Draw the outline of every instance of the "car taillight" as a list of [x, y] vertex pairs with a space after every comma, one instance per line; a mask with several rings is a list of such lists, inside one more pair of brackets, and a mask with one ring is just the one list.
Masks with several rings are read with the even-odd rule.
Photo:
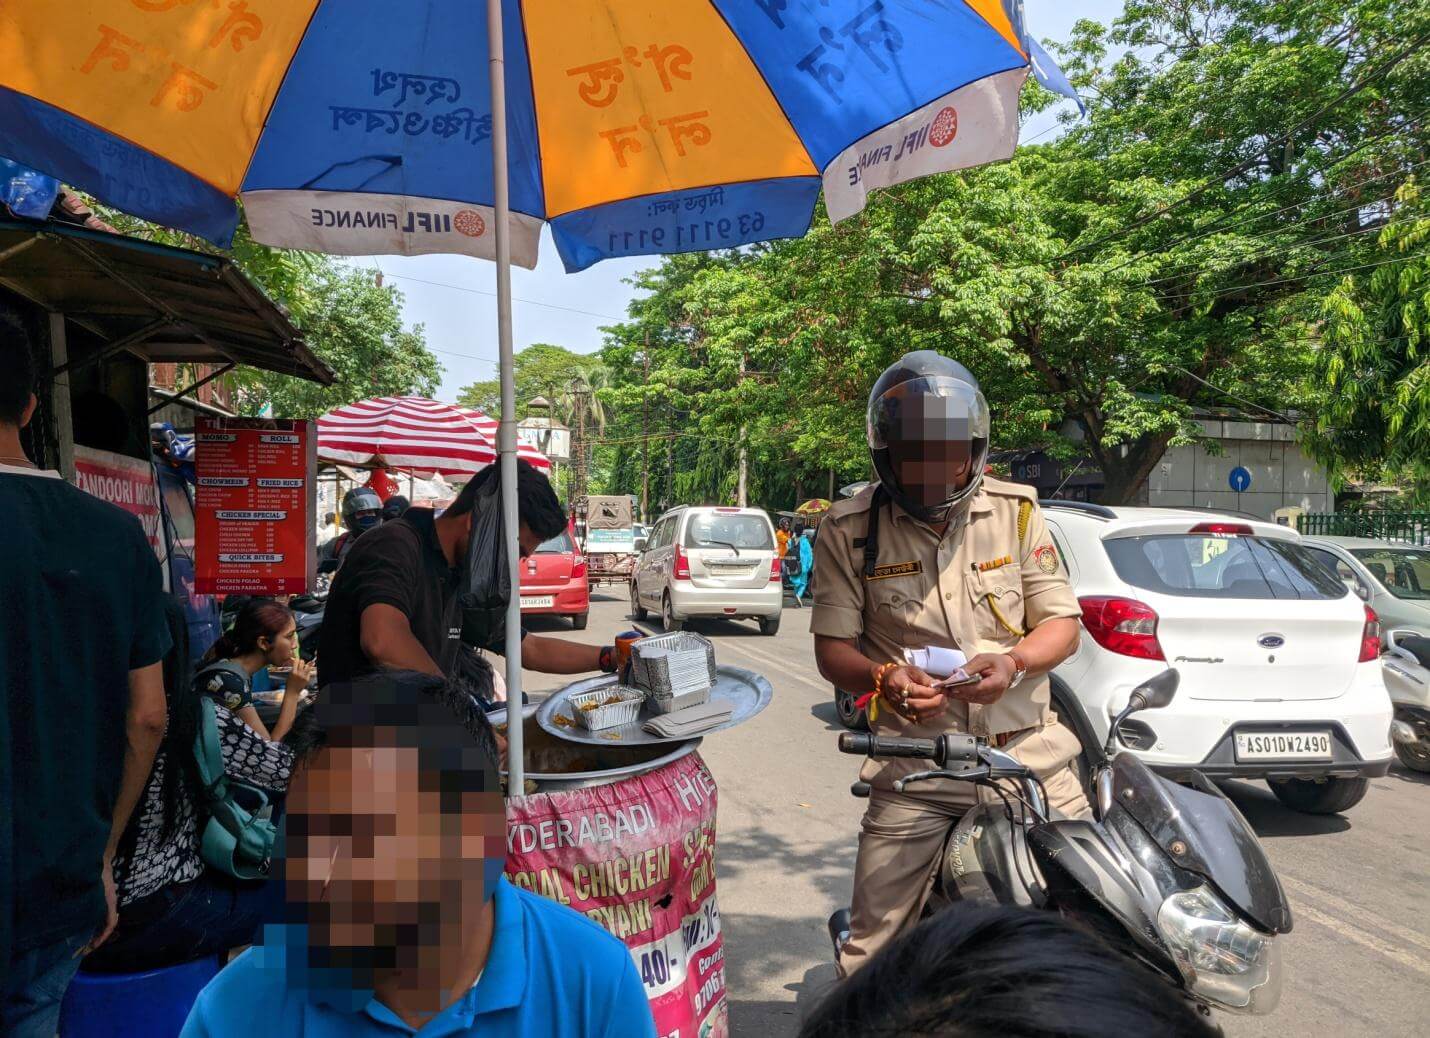
[[587, 575], [587, 561], [584, 555], [578, 553], [573, 555], [571, 575], [574, 578], [583, 577]]
[[691, 579], [689, 560], [682, 550], [681, 546], [677, 544], [674, 551], [673, 564], [673, 577], [677, 580], [687, 580]]
[[1226, 522], [1207, 522], [1193, 526], [1189, 532], [1193, 534], [1206, 534], [1239, 535], [1250, 536], [1254, 534], [1253, 528], [1249, 524]]
[[1381, 649], [1380, 624], [1378, 616], [1369, 605], [1364, 605], [1365, 618], [1358, 662], [1370, 662], [1379, 659]]
[[782, 568], [780, 558], [777, 556], [771, 559], [770, 582], [778, 582], [782, 580]]
[[1158, 618], [1156, 612], [1144, 603], [1126, 598], [1103, 596], [1091, 596], [1079, 598], [1084, 626], [1097, 644], [1107, 650], [1124, 656], [1164, 661], [1165, 656], [1156, 635]]

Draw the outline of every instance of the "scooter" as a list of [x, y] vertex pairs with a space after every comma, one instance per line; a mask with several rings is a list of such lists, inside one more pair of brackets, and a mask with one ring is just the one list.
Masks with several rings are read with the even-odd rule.
[[1388, 646], [1382, 656], [1383, 677], [1393, 705], [1392, 740], [1397, 756], [1404, 766], [1418, 772], [1430, 772], [1430, 639], [1414, 631], [1392, 630], [1387, 637]]
[[[1146, 964], [1208, 1013], [1212, 1007], [1250, 1015], [1269, 1013], [1279, 1002], [1282, 980], [1280, 936], [1293, 927], [1288, 901], [1256, 836], [1238, 809], [1199, 773], [1188, 786], [1176, 784], [1153, 773], [1134, 754], [1118, 751], [1120, 723], [1134, 712], [1165, 707], [1172, 701], [1180, 679], [1176, 670], [1166, 670], [1135, 690], [1111, 729], [1102, 764], [1094, 772], [1094, 820], [1065, 819], [1048, 806], [1046, 792], [1032, 771], [982, 738], [952, 733], [932, 739], [894, 738], [848, 732], [839, 736], [840, 751], [878, 758], [920, 758], [935, 766], [894, 782], [897, 793], [934, 779], [968, 782], [993, 791], [1001, 802], [978, 804], [952, 826], [944, 847], [938, 882], [926, 915], [963, 902], [1008, 905], [1058, 912], [1092, 929], [1125, 955]], [[848, 909], [837, 912], [828, 921], [837, 957], [849, 935]], [[850, 791], [868, 797], [868, 785], [860, 782]]]

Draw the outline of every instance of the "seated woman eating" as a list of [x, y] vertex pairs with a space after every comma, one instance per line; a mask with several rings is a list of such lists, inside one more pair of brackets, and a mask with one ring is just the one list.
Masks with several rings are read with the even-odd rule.
[[[277, 920], [282, 888], [265, 880], [243, 881], [206, 866], [201, 853], [201, 834], [208, 819], [194, 744], [203, 722], [203, 682], [180, 679], [169, 682], [168, 727], [145, 790], [122, 839], [113, 864], [119, 920], [112, 937], [84, 960], [84, 969], [93, 972], [134, 972], [172, 966], [253, 942], [260, 923]], [[272, 741], [217, 700], [212, 705], [219, 752], [227, 778], [261, 791], [271, 799], [285, 795], [295, 762], [313, 736], [312, 724], [306, 719], [295, 727], [287, 701], [299, 698], [291, 686], [275, 731], [285, 731], [288, 742]]]
[[[289, 607], [271, 599], [253, 599], [240, 609], [231, 628], [207, 652], [194, 679], [197, 690], [235, 714], [266, 741], [281, 741], [292, 726], [303, 693], [312, 677], [315, 665], [299, 658], [296, 622]], [[270, 733], [253, 704], [252, 691], [253, 675], [266, 667], [290, 667], [278, 716]]]

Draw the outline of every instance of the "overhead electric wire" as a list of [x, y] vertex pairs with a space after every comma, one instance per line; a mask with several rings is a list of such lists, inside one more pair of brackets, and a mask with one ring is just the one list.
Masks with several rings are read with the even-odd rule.
[[1426, 30], [1371, 72], [1364, 75], [1319, 109], [1279, 136], [1268, 141], [1253, 154], [1174, 201], [1111, 233], [1065, 251], [1050, 262], [1055, 263], [1122, 236], [1163, 216], [1250, 169], [1268, 152], [1277, 146], [1282, 146], [1337, 106], [1359, 93], [1376, 80], [1384, 76], [1421, 47], [1430, 37], [1430, 30]]
[[[1227, 223], [1253, 203], [1249, 201], [1242, 204], [1239, 208], [1216, 219], [1211, 226], [1185, 235], [1159, 248], [1140, 252], [1127, 258], [1106, 272], [1111, 273], [1139, 260], [1167, 252], [1183, 244], [1206, 237], [1224, 230], [1230, 231], [1320, 201], [1324, 201], [1387, 178], [1405, 174], [1426, 164], [1423, 160], [1408, 167], [1394, 169], [1351, 185], [1292, 203], [1271, 212], [1248, 216], [1245, 220]], [[1416, 114], [1414, 120], [1404, 125], [1364, 140], [1349, 152], [1322, 166], [1296, 173], [1294, 180], [1285, 180], [1275, 186], [1275, 192], [1279, 193], [1301, 182], [1300, 177], [1322, 173], [1391, 133], [1400, 133], [1420, 125], [1420, 120], [1430, 112], [1428, 108]]]
[[1381, 232], [1384, 228], [1385, 224], [1370, 224], [1356, 230], [1309, 241], [1289, 242], [1277, 245], [1263, 251], [1228, 259], [1224, 266], [1189, 269], [1140, 283], [1140, 287], [1148, 287], [1163, 283], [1194, 278], [1207, 274], [1221, 272], [1289, 250], [1307, 248], [1372, 232]]
[[1204, 302], [1232, 293], [1257, 288], [1295, 282], [1323, 276], [1330, 276], [1430, 256], [1430, 250], [1419, 252], [1409, 253], [1378, 261], [1330, 270], [1311, 272], [1307, 274], [1242, 285], [1228, 286], [1203, 295], [1194, 290], [1187, 293], [1173, 293], [1165, 295], [1154, 295], [1154, 299], [1161, 301], [1168, 300], [1183, 300], [1192, 304]]

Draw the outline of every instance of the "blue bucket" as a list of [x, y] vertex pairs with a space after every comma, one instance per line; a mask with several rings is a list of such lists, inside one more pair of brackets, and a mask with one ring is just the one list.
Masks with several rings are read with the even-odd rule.
[[177, 1038], [200, 991], [217, 975], [223, 964], [221, 956], [216, 955], [166, 968], [130, 974], [117, 974], [78, 972], [69, 986], [62, 1004], [59, 1028], [59, 1038], [128, 1038], [141, 1035], [151, 1038]]

